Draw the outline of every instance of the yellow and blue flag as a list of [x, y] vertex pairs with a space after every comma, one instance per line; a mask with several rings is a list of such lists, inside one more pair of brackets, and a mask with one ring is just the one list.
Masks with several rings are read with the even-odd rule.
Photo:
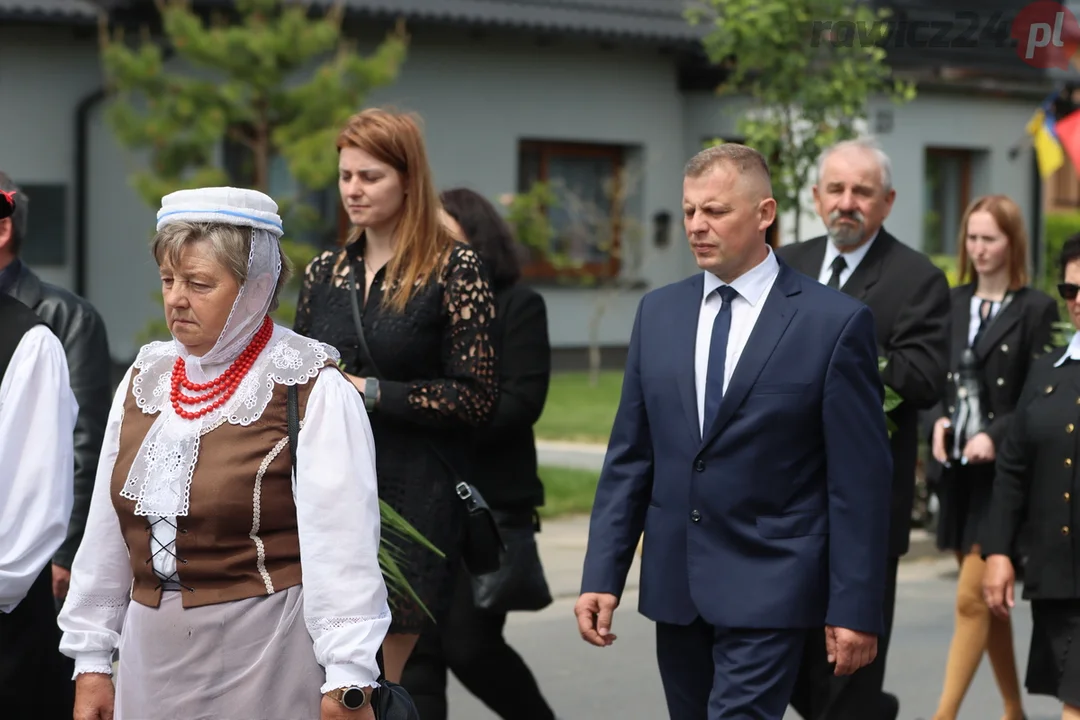
[[1056, 132], [1056, 121], [1053, 114], [1053, 102], [1055, 95], [1051, 95], [1033, 115], [1026, 127], [1027, 132], [1032, 138], [1038, 166], [1041, 177], [1046, 180], [1064, 165], [1065, 154]]

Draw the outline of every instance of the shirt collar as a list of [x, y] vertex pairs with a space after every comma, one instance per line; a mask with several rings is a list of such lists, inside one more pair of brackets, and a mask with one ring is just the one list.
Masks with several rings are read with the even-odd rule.
[[0, 293], [11, 294], [14, 290], [16, 281], [19, 277], [21, 266], [20, 259], [16, 258], [8, 265], [0, 270]]
[[826, 246], [826, 250], [823, 267], [829, 267], [835, 258], [842, 254], [846, 262], [846, 269], [853, 272], [866, 255], [879, 234], [880, 228], [869, 240], [854, 250], [845, 253], [841, 253], [831, 240], [827, 240]]
[[1059, 367], [1069, 360], [1080, 361], [1080, 331], [1073, 334], [1069, 344], [1065, 352], [1059, 360], [1055, 362], [1054, 366]]
[[[746, 300], [752, 305], [756, 305], [759, 301], [771, 282], [778, 273], [779, 265], [772, 248], [768, 246], [768, 255], [762, 262], [733, 281], [730, 286], [736, 290], [742, 298]], [[707, 297], [718, 288], [725, 284], [716, 276], [710, 272], [706, 271], [704, 277], [703, 299]]]

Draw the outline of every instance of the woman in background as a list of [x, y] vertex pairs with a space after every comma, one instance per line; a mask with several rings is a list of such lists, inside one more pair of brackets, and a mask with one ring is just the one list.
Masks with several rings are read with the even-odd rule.
[[[499, 364], [499, 400], [492, 422], [476, 432], [474, 446], [476, 458], [470, 478], [500, 519], [500, 525], [514, 532], [532, 532], [540, 528], [536, 507], [544, 504], [544, 489], [539, 477], [533, 426], [542, 413], [549, 387], [551, 354], [544, 298], [519, 281], [521, 275], [516, 247], [510, 228], [492, 205], [480, 195], [466, 188], [443, 192], [444, 222], [479, 254], [495, 293], [497, 319], [493, 337]], [[524, 660], [507, 643], [503, 635], [508, 609], [539, 609], [551, 601], [542, 582], [542, 570], [535, 555], [510, 553], [504, 561], [529, 563], [528, 567], [514, 568], [541, 584], [524, 604], [488, 610], [477, 607], [470, 575], [460, 565], [449, 615], [442, 623], [428, 625], [406, 669], [405, 682], [424, 720], [447, 720], [446, 682], [448, 668], [479, 699], [505, 720], [553, 720], [554, 715]]]
[[386, 679], [396, 683], [429, 614], [442, 623], [461, 553], [464, 508], [455, 491], [455, 477], [469, 477], [472, 430], [490, 421], [497, 398], [496, 362], [490, 339], [495, 302], [475, 251], [455, 240], [439, 219], [439, 204], [418, 123], [414, 116], [370, 109], [351, 117], [339, 136], [339, 191], [354, 229], [345, 248], [319, 254], [307, 268], [296, 316], [296, 330], [338, 349], [350, 380], [364, 394], [375, 441], [379, 496], [446, 556], [441, 557], [418, 542], [395, 537], [401, 570], [420, 600], [406, 596], [392, 597], [392, 623], [382, 649]]
[[[981, 595], [985, 567], [980, 546], [991, 497], [997, 449], [1002, 445], [1031, 364], [1047, 351], [1058, 314], [1056, 301], [1041, 291], [1029, 287], [1026, 266], [1028, 243], [1022, 214], [1015, 202], [1002, 194], [979, 198], [968, 208], [961, 223], [958, 264], [963, 284], [951, 290], [953, 336], [950, 380], [944, 404], [947, 410], [935, 422], [932, 439], [932, 456], [943, 465], [940, 483], [941, 514], [938, 529], [938, 548], [955, 552], [960, 566], [956, 605], [956, 624], [947, 662], [944, 685], [934, 720], [954, 720], [984, 653], [988, 654], [1005, 708], [1005, 720], [1020, 720], [1024, 717], [1013, 645], [1012, 630], [1008, 618], [993, 618]], [[966, 406], [977, 417], [976, 433], [954, 426]]]

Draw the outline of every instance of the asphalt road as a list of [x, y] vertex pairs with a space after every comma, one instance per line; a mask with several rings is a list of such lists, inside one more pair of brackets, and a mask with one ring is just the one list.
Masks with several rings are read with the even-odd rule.
[[[562, 598], [540, 613], [511, 615], [506, 636], [531, 665], [541, 685], [561, 720], [597, 720], [609, 718], [659, 719], [667, 717], [655, 663], [652, 625], [635, 611], [637, 599], [635, 591], [627, 595], [614, 623], [618, 639], [612, 648], [599, 649], [586, 645], [578, 636], [572, 613], [573, 598]], [[901, 720], [931, 717], [936, 705], [953, 624], [954, 562], [948, 559], [905, 563], [901, 568], [895, 633], [888, 663], [887, 688], [901, 698]], [[994, 685], [988, 661], [984, 660], [961, 711], [960, 720], [998, 720], [1003, 709]], [[498, 720], [495, 716], [451, 678], [451, 720]], [[1018, 664], [1022, 682], [1030, 633], [1030, 612], [1025, 602], [1014, 610]], [[1052, 697], [1026, 698], [1028, 720], [1055, 720], [1060, 717], [1060, 705]], [[785, 720], [799, 720], [799, 716], [791, 710]]]

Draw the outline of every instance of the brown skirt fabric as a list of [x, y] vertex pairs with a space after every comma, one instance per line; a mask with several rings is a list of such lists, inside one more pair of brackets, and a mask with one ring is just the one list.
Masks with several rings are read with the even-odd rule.
[[315, 659], [312, 640], [304, 624], [302, 587], [297, 586], [273, 595], [184, 610], [179, 592], [164, 592], [159, 609], [151, 608], [132, 602], [127, 610], [119, 651], [115, 720], [319, 720], [324, 671]]
[[1031, 694], [1052, 696], [1069, 705], [1080, 706], [1080, 600], [1039, 600], [1032, 600], [1033, 629], [1025, 685]]

